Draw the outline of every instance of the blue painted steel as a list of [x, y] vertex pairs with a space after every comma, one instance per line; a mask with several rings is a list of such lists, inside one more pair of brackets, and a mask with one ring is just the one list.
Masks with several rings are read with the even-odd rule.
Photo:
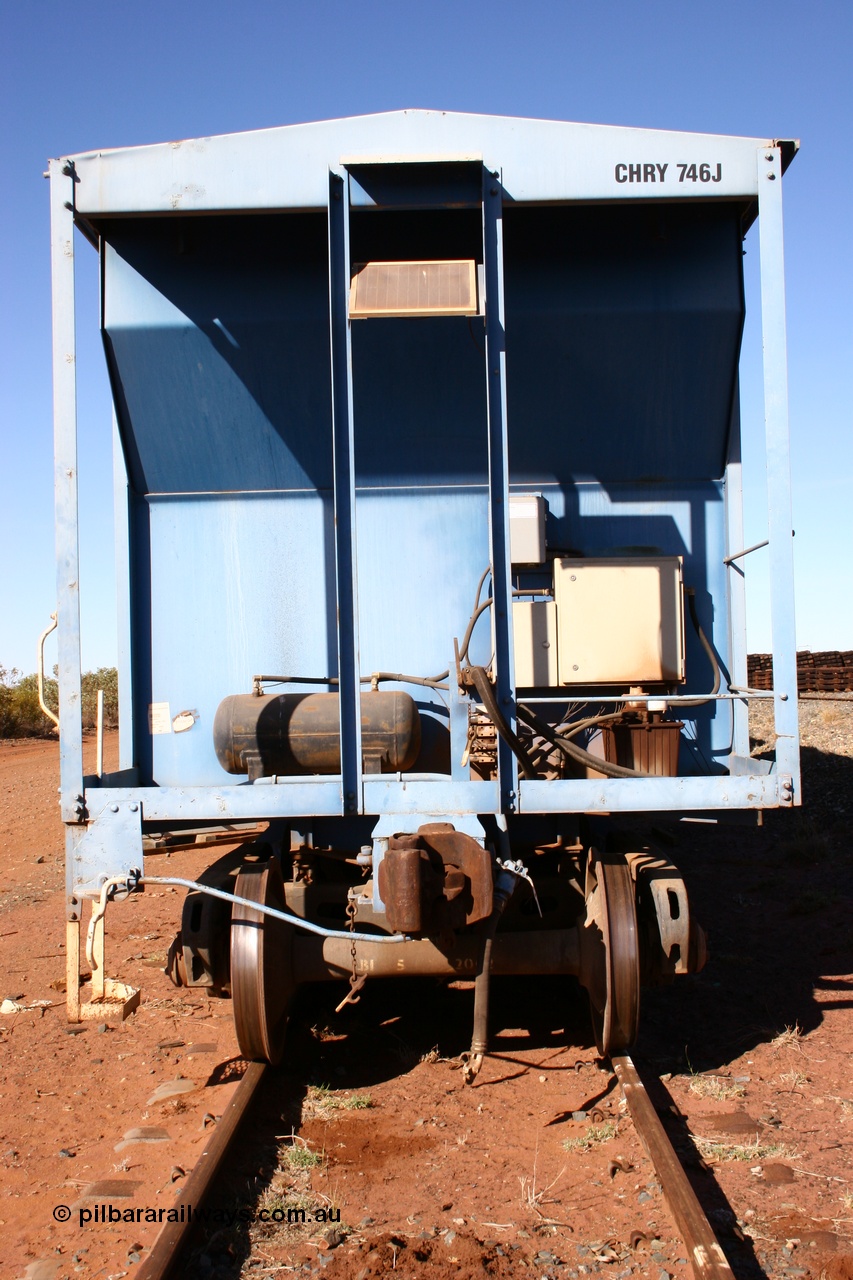
[[92, 804], [92, 822], [74, 832], [73, 851], [73, 893], [77, 898], [98, 896], [105, 879], [125, 875], [130, 868], [142, 866], [143, 852], [141, 822], [142, 815], [140, 801], [131, 799], [115, 800], [104, 804], [96, 791], [89, 793]]
[[[742, 688], [747, 686], [747, 649], [745, 577], [743, 563], [736, 561], [729, 564], [727, 570], [727, 591], [730, 643], [729, 677], [733, 687]], [[725, 484], [725, 499], [727, 523], [727, 555], [737, 554], [744, 546], [743, 492], [739, 403], [735, 397]], [[750, 754], [748, 704], [742, 701], [732, 707], [732, 754], [746, 761]]]
[[114, 412], [113, 419], [113, 479], [117, 626], [117, 652], [119, 727], [119, 770], [132, 769], [135, 756], [134, 746], [135, 734], [134, 729], [135, 711], [132, 676], [132, 629], [133, 605], [130, 575], [131, 552], [130, 501], [127, 472], [117, 420]]
[[[511, 731], [515, 733], [514, 678], [509, 536], [509, 471], [506, 376], [506, 328], [504, 299], [503, 228], [503, 196], [498, 174], [483, 167], [482, 207], [485, 292], [485, 353], [488, 419], [491, 582], [495, 654], [495, 695]], [[499, 735], [497, 757], [502, 811], [514, 811], [517, 791], [518, 763], [505, 738]]]
[[[73, 166], [54, 160], [50, 161], [51, 241], [51, 272], [53, 303], [53, 346], [54, 474], [57, 577], [58, 671], [60, 735], [60, 803], [62, 820], [68, 824], [82, 821], [84, 812], [82, 746], [79, 578], [77, 438], [76, 431], [76, 350], [74, 293], [74, 238], [73, 205], [75, 196]], [[67, 884], [71, 893], [70, 869], [67, 865]], [[67, 849], [67, 864], [72, 856], [70, 844]]]
[[[221, 785], [231, 781], [216, 759], [211, 731], [218, 702], [232, 692], [250, 692], [253, 674], [330, 676], [337, 672], [333, 495], [301, 492], [274, 494], [161, 497], [139, 502], [134, 527], [135, 541], [148, 550], [137, 558], [136, 602], [148, 601], [148, 610], [136, 610], [137, 679], [141, 681], [144, 654], [150, 659], [149, 695], [137, 690], [139, 709], [137, 748], [139, 762], [146, 744], [151, 754], [150, 768], [142, 778], [163, 785]], [[198, 718], [186, 732], [149, 734], [147, 703], [169, 704], [169, 723], [179, 711], [191, 710]]]
[[741, 212], [737, 205], [674, 205], [645, 211], [623, 204], [609, 207], [566, 205], [545, 208], [506, 206], [505, 218], [507, 382], [510, 456], [513, 482], [530, 485], [569, 478], [612, 482], [716, 479], [724, 473], [743, 317]]
[[[522, 814], [710, 811], [716, 809], [760, 809], [780, 806], [780, 777], [757, 772], [753, 775], [659, 778], [549, 781], [520, 779], [518, 807]], [[330, 818], [340, 814], [340, 782], [338, 778], [290, 779], [277, 785], [189, 788], [99, 788], [89, 794], [97, 799], [97, 804], [139, 802], [146, 822], [209, 821], [214, 822], [311, 816]], [[365, 811], [370, 814], [421, 814], [426, 822], [435, 814], [473, 815], [500, 812], [496, 782], [408, 782], [392, 776], [365, 777]]]
[[104, 338], [131, 482], [140, 493], [321, 489], [332, 488], [328, 251], [325, 215], [296, 215], [247, 219], [194, 219], [154, 222], [129, 217], [111, 226], [104, 252]]
[[796, 696], [797, 682], [790, 469], [788, 434], [787, 359], [783, 243], [781, 151], [776, 147], [761, 149], [757, 154], [760, 220], [761, 294], [764, 376], [765, 424], [774, 685], [777, 695], [774, 703], [777, 771], [792, 777], [794, 802], [801, 803], [799, 780], [800, 763]]
[[775, 775], [756, 776], [746, 776], [579, 780], [555, 781], [521, 780], [519, 805], [521, 813], [573, 813], [650, 812], [673, 813], [721, 809], [746, 810], [776, 807], [780, 804], [780, 779]]
[[[279, 818], [367, 840], [378, 816], [409, 826], [432, 815], [557, 814], [765, 807], [799, 800], [786, 402], [780, 151], [754, 140], [425, 113], [402, 113], [76, 158], [77, 182], [52, 165], [59, 591], [63, 713], [63, 817], [74, 824], [82, 786], [73, 389], [73, 272], [70, 201], [93, 217], [103, 238], [103, 331], [120, 437], [115, 463], [123, 720], [122, 770], [136, 769], [141, 786], [90, 786], [86, 796], [98, 815], [86, 840], [113, 867], [111, 805], [139, 804], [146, 822]], [[496, 667], [498, 700], [515, 723], [507, 495], [533, 491], [547, 498], [549, 551], [681, 555], [703, 627], [721, 661], [724, 688], [746, 680], [742, 565], [722, 563], [742, 540], [737, 367], [743, 312], [740, 234], [759, 196], [778, 769], [769, 775], [749, 759], [745, 707], [726, 699], [676, 712], [686, 723], [678, 778], [524, 781], [507, 746], [499, 744], [499, 783], [471, 779], [463, 761], [469, 701], [456, 691], [452, 641], [465, 633], [481, 573], [491, 562], [493, 605], [474, 630], [469, 660]], [[248, 688], [254, 674], [341, 678], [342, 776], [235, 785], [216, 760], [210, 729], [220, 699]], [[486, 303], [481, 316], [348, 321], [350, 261], [474, 258]], [[411, 775], [362, 775], [358, 680], [380, 670], [430, 677], [449, 669], [448, 690], [405, 685], [420, 710], [424, 747]], [[685, 693], [699, 696], [711, 687], [712, 670], [688, 621]], [[192, 727], [173, 732], [180, 712], [192, 712]]]
[[[327, 201], [326, 171], [342, 162], [456, 161], [493, 157], [501, 165], [504, 188], [514, 202], [544, 203], [570, 199], [596, 201], [639, 199], [652, 202], [686, 198], [754, 198], [757, 186], [754, 155], [760, 139], [423, 110], [406, 110], [144, 147], [93, 152], [75, 157], [81, 181], [77, 207], [87, 213], [163, 212], [170, 214], [212, 210], [325, 209]], [[696, 165], [696, 181], [685, 176], [690, 164]], [[707, 182], [701, 181], [700, 165], [708, 164]], [[647, 164], [655, 167], [654, 175], [644, 171]]]
[[380, 208], [411, 209], [438, 208], [471, 208], [479, 210], [482, 194], [482, 159], [478, 157], [417, 163], [404, 160], [384, 163], [345, 161], [350, 177], [350, 199], [353, 208]]
[[362, 811], [361, 776], [362, 765], [360, 695], [359, 603], [356, 516], [352, 360], [348, 306], [350, 282], [350, 220], [348, 175], [330, 172], [328, 213], [330, 289], [332, 409], [338, 663], [340, 710], [342, 812], [350, 814]]

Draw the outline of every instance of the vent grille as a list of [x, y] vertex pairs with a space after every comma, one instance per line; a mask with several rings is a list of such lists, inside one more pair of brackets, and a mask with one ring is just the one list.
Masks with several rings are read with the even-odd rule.
[[355, 266], [350, 293], [350, 318], [422, 316], [472, 316], [478, 314], [476, 262], [472, 260], [445, 260], [409, 262], [372, 262]]

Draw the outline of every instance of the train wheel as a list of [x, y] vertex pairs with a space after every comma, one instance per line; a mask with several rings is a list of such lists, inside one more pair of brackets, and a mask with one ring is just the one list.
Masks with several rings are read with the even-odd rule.
[[[280, 1062], [283, 1052], [288, 1010], [294, 990], [291, 959], [292, 926], [251, 908], [234, 904], [232, 909], [231, 928], [231, 985], [236, 1033], [241, 1052], [247, 1059], [264, 1061], [273, 1064]], [[265, 863], [245, 866], [238, 875], [234, 891], [236, 895], [281, 910], [285, 909], [284, 885], [278, 861], [272, 859]]]
[[640, 996], [640, 959], [634, 883], [628, 863], [621, 854], [601, 854], [591, 849], [587, 869], [585, 921], [579, 930], [581, 958], [580, 980], [587, 989], [596, 1044], [602, 1055], [625, 1051], [635, 1042], [638, 1033]]

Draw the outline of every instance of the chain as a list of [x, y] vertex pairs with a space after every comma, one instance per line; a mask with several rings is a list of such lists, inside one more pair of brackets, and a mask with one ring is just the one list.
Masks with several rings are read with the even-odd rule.
[[[352, 938], [351, 945], [352, 970], [349, 980], [349, 991], [334, 1011], [339, 1012], [348, 1003], [357, 1003], [360, 999], [358, 993], [366, 980], [366, 974], [358, 975], [357, 968], [357, 954], [355, 937]], [[348, 929], [354, 934], [357, 910], [355, 897], [351, 890], [348, 894], [346, 912]]]
[[[346, 911], [347, 919], [347, 926], [350, 931], [354, 933], [356, 920], [357, 909], [355, 901], [352, 895], [348, 894]], [[353, 987], [357, 976], [357, 956], [355, 939], [353, 938], [351, 942], [352, 973], [350, 981], [351, 988]]]

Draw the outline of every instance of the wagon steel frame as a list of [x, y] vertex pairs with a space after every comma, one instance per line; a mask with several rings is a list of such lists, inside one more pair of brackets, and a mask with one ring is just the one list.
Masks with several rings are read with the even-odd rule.
[[[103, 879], [142, 865], [142, 822], [213, 822], [357, 814], [394, 815], [399, 830], [416, 815], [672, 812], [759, 809], [800, 804], [783, 257], [782, 174], [796, 147], [784, 142], [420, 112], [399, 113], [50, 161], [61, 812], [67, 835], [68, 920], [79, 922], [82, 898], [95, 896]], [[455, 765], [450, 775], [364, 775], [361, 768], [352, 368], [348, 315], [350, 207], [369, 199], [355, 176], [363, 166], [439, 161], [466, 176], [480, 174], [485, 279], [490, 538], [496, 616], [507, 618], [510, 604], [506, 371], [503, 300], [503, 212], [507, 201], [537, 203], [698, 198], [696, 191], [649, 185], [636, 193], [619, 171], [627, 146], [633, 154], [653, 153], [675, 169], [684, 154], [718, 156], [723, 174], [712, 196], [755, 204], [759, 225], [776, 764], [765, 773], [748, 750], [744, 581], [737, 558], [728, 565], [732, 695], [736, 713], [728, 776], [544, 781], [519, 778], [516, 760], [501, 740], [495, 781], [470, 781]], [[336, 580], [338, 628], [342, 752], [341, 775], [212, 786], [138, 786], [132, 753], [133, 721], [141, 713], [131, 685], [128, 479], [116, 431], [115, 492], [119, 579], [120, 769], [102, 778], [84, 777], [82, 757], [74, 279], [74, 226], [92, 238], [91, 220], [123, 215], [288, 209], [328, 210]], [[726, 477], [726, 554], [736, 557], [744, 548], [738, 427], [732, 430]], [[498, 698], [512, 710], [512, 627], [496, 627]], [[451, 739], [457, 743], [465, 706], [451, 679]], [[318, 163], [304, 165], [306, 145]], [[469, 149], [472, 136], [482, 144], [482, 152]]]

